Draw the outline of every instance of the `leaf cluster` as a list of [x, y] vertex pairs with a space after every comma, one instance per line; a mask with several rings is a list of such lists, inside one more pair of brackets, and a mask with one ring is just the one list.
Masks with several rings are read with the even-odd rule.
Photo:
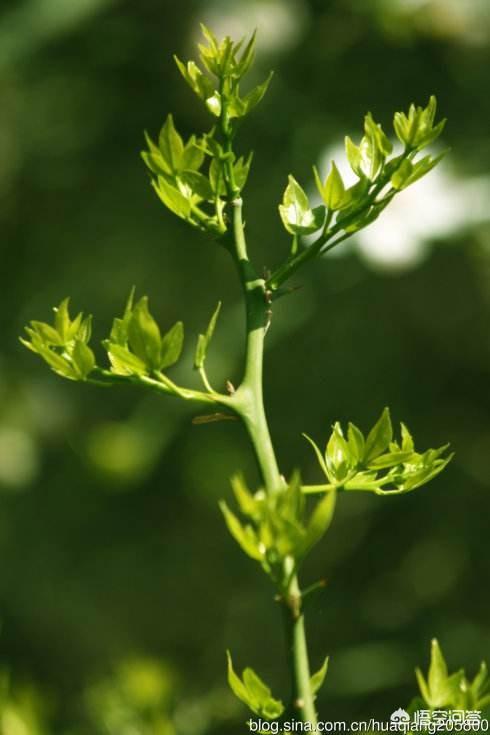
[[216, 237], [221, 237], [227, 230], [226, 204], [239, 196], [247, 181], [253, 154], [240, 158], [234, 153], [231, 143], [237, 131], [239, 123], [260, 102], [267, 90], [272, 76], [245, 94], [241, 93], [240, 84], [252, 65], [255, 55], [255, 32], [246, 44], [244, 39], [234, 43], [228, 35], [221, 42], [203, 24], [202, 31], [207, 44], [199, 44], [201, 67], [192, 60], [185, 63], [175, 56], [177, 66], [183, 77], [197, 96], [201, 99], [212, 116], [217, 119], [210, 131], [199, 137], [192, 135], [186, 143], [176, 129], [172, 116], [168, 116], [156, 143], [146, 134], [148, 149], [142, 152], [142, 157], [151, 174], [153, 187], [165, 206], [190, 224]]
[[237, 157], [232, 151], [225, 152], [224, 146], [217, 140], [215, 128], [198, 138], [194, 134], [185, 142], [176, 129], [172, 115], [168, 115], [156, 143], [146, 133], [147, 150], [142, 152], [142, 158], [150, 172], [152, 186], [163, 204], [172, 212], [193, 226], [214, 236], [222, 236], [227, 230], [225, 211], [229, 189], [228, 181], [231, 176], [235, 195], [241, 192], [247, 181], [252, 159], [252, 153], [247, 158]]
[[184, 324], [179, 320], [163, 333], [149, 308], [148, 298], [144, 296], [135, 302], [133, 289], [128, 299], [122, 316], [114, 318], [108, 339], [101, 341], [110, 362], [109, 369], [98, 366], [93, 352], [88, 344], [91, 334], [91, 317], [84, 318], [81, 313], [72, 321], [69, 315], [67, 298], [56, 308], [54, 325], [33, 321], [26, 329], [29, 339], [20, 339], [24, 345], [38, 354], [60, 375], [75, 380], [86, 380], [107, 385], [125, 380], [155, 387], [164, 392], [184, 398], [208, 402], [225, 401], [226, 397], [215, 392], [209, 384], [204, 367], [209, 345], [213, 336], [221, 306], [220, 302], [212, 316], [205, 332], [198, 337], [193, 366], [200, 372], [207, 393], [180, 387], [167, 376], [167, 370], [178, 362], [182, 354], [184, 343]]
[[53, 324], [33, 320], [25, 329], [29, 339], [21, 338], [22, 344], [35, 353], [41, 356], [50, 367], [60, 376], [73, 380], [85, 380], [95, 367], [95, 358], [91, 349], [88, 345], [91, 335], [92, 316], [83, 317], [83, 313], [79, 313], [72, 321], [69, 311], [69, 298], [65, 298], [59, 305], [53, 309], [55, 314]]
[[473, 679], [468, 679], [463, 668], [449, 675], [447, 664], [437, 640], [433, 639], [431, 645], [431, 657], [428, 672], [425, 677], [419, 668], [416, 668], [416, 675], [421, 696], [413, 701], [410, 706], [410, 710], [414, 711], [426, 707], [433, 709], [443, 709], [473, 711], [482, 711], [490, 706], [490, 680], [486, 663], [482, 662], [478, 671]]
[[[417, 158], [420, 151], [435, 141], [444, 130], [445, 119], [434, 125], [437, 98], [431, 96], [426, 108], [410, 106], [408, 113], [396, 112], [393, 121], [394, 130], [403, 147], [402, 153], [393, 154], [393, 144], [369, 112], [364, 119], [364, 134], [359, 143], [355, 144], [349, 136], [345, 137], [345, 148], [348, 161], [358, 180], [347, 188], [334, 160], [325, 178], [313, 167], [315, 184], [322, 202], [319, 206], [313, 207], [305, 191], [291, 174], [279, 208], [280, 216], [286, 230], [294, 237], [292, 250], [288, 260], [269, 279], [269, 286], [275, 290], [305, 260], [329, 249], [347, 237], [375, 221], [397, 193], [427, 174], [441, 159], [444, 154], [434, 157], [429, 154], [421, 158]], [[309, 247], [310, 253], [306, 256], [298, 251], [297, 236], [319, 233], [317, 241]]]
[[[255, 714], [268, 720], [273, 720], [283, 716], [285, 709], [284, 704], [272, 696], [271, 690], [256, 673], [252, 668], [248, 667], [242, 672], [241, 678], [234, 670], [230, 652], [227, 652], [228, 664], [228, 683], [235, 696], [247, 706]], [[310, 685], [313, 696], [317, 694], [324, 682], [328, 669], [329, 659], [327, 656], [319, 670], [310, 677]]]
[[[364, 118], [364, 135], [357, 146], [349, 136], [345, 138], [346, 155], [352, 170], [359, 180], [351, 186], [346, 187], [334, 161], [324, 181], [314, 166], [314, 179], [323, 204], [313, 209], [305, 192], [291, 175], [279, 209], [285, 229], [292, 234], [309, 234], [319, 231], [326, 223], [331, 224], [334, 218], [338, 226], [337, 231], [354, 232], [368, 225], [376, 219], [397, 191], [403, 189], [423, 176], [435, 166], [442, 156], [433, 158], [429, 155], [416, 161], [415, 157], [418, 152], [438, 138], [444, 128], [445, 120], [434, 126], [437, 99], [432, 95], [426, 108], [411, 106], [408, 115], [398, 111], [394, 116], [395, 132], [405, 147], [402, 153], [390, 158], [394, 147], [379, 124], [369, 112]], [[400, 121], [407, 121], [406, 125]]]
[[199, 54], [204, 70], [191, 60], [185, 64], [176, 56], [174, 57], [181, 74], [194, 92], [205, 104], [210, 113], [221, 120], [224, 127], [224, 133], [233, 136], [236, 131], [236, 121], [249, 113], [262, 99], [268, 88], [272, 75], [243, 96], [239, 84], [252, 66], [255, 56], [256, 33], [254, 32], [246, 44], [244, 38], [235, 43], [228, 35], [220, 42], [207, 27], [201, 24], [202, 33], [208, 45], [199, 44]]
[[149, 311], [148, 299], [145, 295], [135, 305], [133, 291], [128, 300], [123, 317], [114, 319], [109, 338], [102, 343], [108, 354], [111, 365], [111, 371], [118, 375], [134, 375], [157, 374], [174, 365], [179, 359], [182, 352], [184, 340], [184, 327], [181, 321], [176, 322], [163, 336], [156, 321]]
[[228, 682], [231, 689], [237, 698], [245, 704], [255, 714], [268, 720], [273, 720], [279, 718], [284, 712], [285, 708], [282, 702], [276, 699], [272, 696], [271, 690], [255, 672], [252, 668], [248, 667], [243, 670], [241, 677], [234, 670], [231, 656], [229, 651], [227, 655], [228, 661]]
[[[331, 523], [335, 507], [335, 492], [329, 493], [317, 503], [310, 514], [307, 513], [306, 500], [301, 490], [300, 478], [296, 473], [289, 482], [271, 494], [259, 489], [254, 495], [247, 488], [243, 478], [236, 476], [232, 479], [232, 488], [240, 511], [246, 520], [242, 522], [230, 509], [224, 501], [219, 503], [229, 530], [246, 555], [259, 562], [264, 570], [282, 593], [287, 592], [291, 577], [312, 547], [322, 538]], [[285, 563], [288, 559], [292, 562], [287, 569]]]
[[397, 442], [393, 437], [393, 431], [389, 409], [385, 407], [379, 419], [366, 437], [358, 427], [349, 422], [346, 435], [339, 422], [335, 423], [323, 454], [311, 438], [305, 435], [313, 447], [321, 467], [329, 483], [326, 489], [336, 488], [348, 491], [369, 491], [380, 495], [399, 494], [413, 490], [428, 482], [442, 471], [451, 459], [453, 455], [445, 455], [448, 445], [420, 453], [415, 450], [413, 439], [405, 424], [401, 423], [401, 437]]

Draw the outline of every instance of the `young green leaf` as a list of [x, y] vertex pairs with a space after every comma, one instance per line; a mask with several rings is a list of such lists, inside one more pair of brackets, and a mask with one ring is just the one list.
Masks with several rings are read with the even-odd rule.
[[238, 699], [248, 706], [253, 709], [254, 701], [250, 697], [247, 688], [235, 672], [233, 666], [231, 655], [229, 651], [227, 653], [227, 659], [228, 665], [227, 667], [228, 683], [232, 691]]
[[328, 492], [317, 504], [312, 513], [306, 528], [306, 533], [301, 550], [301, 555], [305, 554], [315, 545], [319, 542], [329, 528], [333, 518], [336, 502], [336, 491], [334, 490]]
[[302, 433], [303, 437], [309, 442], [313, 449], [315, 453], [320, 466], [327, 478], [328, 478], [329, 473], [325, 459], [321, 452], [319, 447], [309, 435]]
[[38, 351], [39, 354], [52, 369], [61, 376], [67, 378], [74, 380], [79, 380], [79, 375], [69, 360], [61, 355], [46, 347], [40, 347]]
[[164, 370], [173, 365], [179, 360], [182, 352], [184, 340], [184, 328], [183, 323], [179, 321], [161, 338], [160, 359], [160, 370]]
[[368, 435], [365, 447], [364, 462], [367, 464], [384, 452], [391, 441], [392, 437], [392, 428], [389, 409], [385, 407], [379, 419]]
[[461, 695], [461, 687], [464, 681], [464, 672], [461, 670], [449, 676], [446, 663], [437, 640], [433, 639], [431, 646], [431, 659], [427, 681], [419, 669], [416, 670], [416, 674], [422, 696], [429, 707], [434, 708], [450, 707], [456, 705]]
[[365, 440], [361, 431], [353, 424], [349, 422], [348, 429], [348, 442], [350, 453], [355, 464], [361, 462], [364, 456], [365, 446]]
[[361, 153], [360, 148], [356, 145], [354, 143], [350, 137], [346, 135], [345, 140], [345, 148], [348, 161], [353, 171], [359, 176], [364, 176], [363, 172], [361, 168]]
[[186, 65], [174, 54], [174, 59], [179, 70], [185, 80], [198, 97], [204, 101], [213, 95], [214, 91], [214, 84], [191, 59]]
[[205, 154], [200, 144], [194, 135], [192, 135], [186, 144], [181, 159], [181, 171], [198, 171], [203, 163], [205, 158]]
[[106, 340], [103, 344], [107, 351], [111, 366], [112, 372], [119, 375], [145, 375], [148, 371], [145, 362], [128, 350], [125, 346]]
[[308, 234], [317, 231], [323, 224], [325, 216], [325, 209], [322, 207], [311, 209], [307, 195], [299, 184], [291, 174], [288, 185], [283, 196], [283, 201], [279, 208], [280, 215], [286, 230], [292, 234]]
[[126, 347], [128, 340], [128, 326], [132, 315], [135, 289], [133, 286], [129, 295], [125, 308], [123, 316], [120, 318], [114, 318], [108, 342], [109, 343], [117, 344]]
[[274, 74], [272, 70], [266, 79], [247, 94], [244, 99], [245, 110], [245, 114], [247, 114], [253, 110], [260, 102], [263, 98], [267, 91]]
[[194, 360], [194, 365], [195, 369], [201, 369], [204, 365], [206, 358], [208, 348], [214, 333], [221, 306], [221, 302], [218, 302], [217, 306], [210, 320], [205, 334], [199, 334]]
[[64, 345], [65, 341], [60, 333], [53, 327], [49, 324], [37, 321], [31, 321], [30, 323], [32, 328], [39, 336], [44, 344], [48, 345], [52, 345], [60, 347]]
[[152, 185], [164, 205], [178, 216], [188, 221], [190, 220], [191, 206], [190, 200], [178, 189], [174, 186], [164, 176], [159, 176], [157, 180], [152, 180]]
[[383, 130], [380, 124], [375, 122], [370, 112], [365, 116], [364, 127], [366, 136], [371, 137], [373, 140], [378, 150], [380, 155], [383, 159], [392, 153], [393, 147]]
[[256, 714], [269, 720], [273, 720], [279, 718], [284, 712], [284, 706], [282, 702], [273, 698], [270, 689], [251, 668], [246, 668], [243, 672], [242, 679], [234, 672], [231, 656], [228, 650], [227, 654], [228, 662], [228, 682], [230, 687], [237, 698], [245, 704]]
[[241, 56], [236, 69], [237, 75], [240, 79], [248, 72], [253, 62], [255, 54], [256, 30], [255, 30], [252, 35], [248, 43], [244, 49]]
[[380, 455], [367, 463], [370, 470], [378, 470], [385, 469], [409, 462], [414, 458], [414, 453], [411, 451], [390, 451], [381, 455]]
[[339, 423], [337, 422], [334, 427], [326, 448], [325, 459], [328, 479], [333, 483], [342, 483], [346, 476], [352, 464], [353, 460], [349, 445], [346, 441], [344, 437]]
[[207, 201], [213, 201], [214, 197], [214, 193], [208, 178], [198, 171], [187, 170], [182, 173], [181, 177], [184, 183], [188, 185], [193, 194], [197, 196], [199, 199]]
[[362, 139], [359, 147], [360, 153], [360, 171], [371, 181], [375, 180], [382, 166], [384, 158], [378, 145], [377, 138], [373, 135], [365, 135]]
[[161, 339], [159, 327], [149, 311], [147, 297], [142, 297], [133, 310], [128, 326], [128, 339], [131, 350], [150, 370], [158, 370], [160, 366]]
[[413, 165], [410, 160], [404, 159], [401, 163], [391, 176], [391, 183], [394, 188], [398, 190], [402, 190], [406, 186], [409, 179], [413, 172]]
[[309, 201], [307, 196], [303, 189], [291, 174], [288, 178], [288, 185], [284, 194], [283, 204], [286, 206], [292, 204], [302, 212], [309, 209]]
[[85, 318], [86, 319], [81, 320], [80, 326], [76, 335], [78, 339], [87, 344], [91, 338], [92, 332], [92, 316], [90, 315]]
[[76, 339], [72, 354], [72, 358], [73, 364], [81, 379], [85, 380], [95, 366], [95, 357], [93, 352], [89, 346], [83, 341], [79, 339]]
[[402, 441], [401, 448], [403, 451], [412, 452], [414, 451], [414, 444], [413, 439], [408, 429], [404, 423], [400, 424], [401, 429], [401, 433]]
[[227, 193], [224, 169], [223, 165], [218, 157], [213, 157], [209, 169], [209, 178], [211, 187], [214, 195], [217, 196], [223, 196]]
[[233, 170], [234, 182], [238, 190], [242, 191], [247, 181], [253, 156], [253, 153], [250, 153], [246, 160], [242, 157], [240, 157], [233, 166]]
[[416, 676], [418, 685], [423, 699], [425, 704], [428, 704], [430, 700], [430, 692], [426, 681], [423, 675], [421, 670], [417, 667], [415, 671]]
[[59, 306], [54, 308], [55, 318], [55, 327], [63, 343], [66, 343], [69, 337], [69, 332], [71, 324], [69, 313], [69, 298], [65, 298], [60, 304]]
[[163, 158], [169, 167], [172, 173], [177, 173], [180, 169], [181, 162], [184, 150], [184, 146], [182, 138], [175, 128], [173, 116], [169, 114], [160, 132], [159, 139], [159, 147]]
[[242, 476], [240, 475], [234, 475], [231, 480], [232, 489], [240, 509], [243, 514], [251, 518], [255, 517], [257, 513], [257, 504], [254, 496], [250, 493]]
[[445, 154], [445, 151], [435, 158], [429, 155], [420, 160], [413, 163], [407, 160], [404, 161], [391, 177], [391, 183], [396, 190], [401, 190], [406, 188], [424, 176], [436, 166], [441, 161]]
[[[431, 698], [437, 699], [440, 698], [440, 693], [445, 691], [448, 675], [447, 665], [439, 645], [437, 639], [433, 639], [431, 645], [431, 658], [428, 676], [428, 686], [431, 693]], [[440, 706], [444, 705], [443, 701]]]
[[148, 150], [141, 151], [141, 156], [148, 169], [156, 176], [162, 175], [165, 176], [172, 174], [172, 170], [169, 164], [165, 161], [159, 148], [155, 144], [147, 132], [145, 131], [144, 135], [148, 148]]
[[482, 710], [490, 706], [490, 680], [488, 676], [488, 671], [486, 663], [482, 662], [479, 670], [474, 679], [470, 684], [469, 688], [469, 692], [471, 699], [471, 704], [470, 708]]
[[264, 555], [260, 544], [251, 526], [244, 527], [234, 513], [228, 507], [225, 501], [220, 501], [219, 506], [225, 519], [226, 524], [230, 533], [245, 553], [250, 557], [258, 561], [262, 561]]
[[267, 701], [271, 694], [271, 690], [267, 686], [249, 666], [243, 670], [242, 677], [244, 685], [254, 700], [255, 701], [261, 703]]
[[310, 686], [313, 694], [315, 694], [319, 691], [323, 684], [328, 670], [329, 661], [329, 657], [327, 655], [322, 666], [316, 673], [311, 676], [310, 681]]
[[316, 185], [322, 199], [329, 210], [336, 211], [345, 208], [350, 202], [350, 198], [347, 193], [341, 176], [334, 161], [333, 160], [331, 170], [324, 183], [322, 183], [316, 167], [313, 167]]

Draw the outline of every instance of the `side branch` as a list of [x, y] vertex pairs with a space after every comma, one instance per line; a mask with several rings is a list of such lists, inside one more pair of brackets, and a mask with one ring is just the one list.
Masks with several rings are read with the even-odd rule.
[[95, 368], [87, 379], [87, 382], [101, 386], [112, 386], [118, 384], [136, 385], [142, 387], [149, 388], [162, 394], [173, 396], [189, 401], [207, 405], [218, 406], [222, 406], [233, 409], [229, 396], [217, 393], [208, 393], [179, 386], [165, 376], [162, 375], [157, 378], [143, 375], [117, 375], [108, 370], [99, 368]]

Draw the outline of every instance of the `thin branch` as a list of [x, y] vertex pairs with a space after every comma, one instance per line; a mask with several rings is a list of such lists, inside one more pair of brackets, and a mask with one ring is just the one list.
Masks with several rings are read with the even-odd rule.
[[302, 485], [301, 489], [304, 494], [315, 494], [328, 492], [333, 491], [340, 488], [332, 484], [321, 484], [319, 485]]
[[124, 384], [150, 388], [166, 395], [176, 396], [185, 400], [200, 403], [232, 407], [229, 396], [222, 395], [214, 392], [210, 394], [195, 390], [181, 387], [162, 374], [158, 374], [158, 378], [144, 375], [120, 375], [105, 369], [97, 368], [90, 374], [94, 377], [88, 377], [87, 382], [98, 385], [111, 386], [117, 384]]
[[203, 364], [199, 369], [199, 373], [204, 386], [205, 386], [206, 390], [211, 394], [215, 394], [216, 393], [212, 387], [208, 378], [206, 370]]

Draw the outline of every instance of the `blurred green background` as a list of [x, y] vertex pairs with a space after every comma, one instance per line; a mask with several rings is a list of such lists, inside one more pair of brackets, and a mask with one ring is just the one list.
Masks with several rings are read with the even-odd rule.
[[[240, 294], [228, 256], [164, 210], [152, 192], [139, 154], [145, 128], [154, 135], [171, 110], [183, 135], [205, 130], [211, 123], [172, 63], [171, 54], [190, 58], [202, 19], [220, 34], [244, 35], [258, 26], [257, 80], [276, 69], [270, 92], [242, 129], [240, 151], [255, 150], [254, 166], [245, 193], [250, 250], [259, 268], [276, 266], [289, 247], [276, 210], [289, 172], [307, 185], [313, 163], [325, 166], [332, 150], [339, 159], [344, 133], [358, 138], [367, 109], [387, 127], [394, 112], [435, 93], [448, 124], [442, 145], [453, 149], [442, 166], [401, 196], [356, 243], [318, 262], [295, 281], [302, 288], [276, 306], [268, 344], [266, 394], [276, 446], [284, 473], [300, 466], [307, 482], [321, 481], [312, 453], [300, 435], [303, 430], [323, 442], [334, 419], [351, 420], [367, 430], [385, 404], [412, 429], [421, 449], [450, 441], [457, 455], [447, 471], [426, 488], [402, 498], [342, 496], [334, 526], [302, 574], [305, 582], [326, 576], [328, 587], [311, 602], [307, 620], [314, 668], [328, 652], [332, 663], [319, 705], [323, 719], [385, 718], [415, 694], [414, 665], [427, 663], [430, 637], [438, 635], [451, 667], [467, 666], [470, 675], [490, 652], [489, 537], [490, 494], [490, 335], [490, 151], [489, 122], [490, 12], [487, 0], [235, 0], [226, 2], [137, 0], [26, 0], [5, 4], [0, 12], [0, 196], [1, 200], [0, 495], [0, 698], [9, 687], [10, 709], [2, 734], [225, 735], [244, 732], [245, 711], [226, 690], [224, 649], [231, 647], [238, 669], [250, 664], [280, 693], [287, 690], [281, 626], [268, 583], [228, 537], [216, 501], [229, 493], [227, 477], [241, 466], [252, 484], [258, 477], [241, 427], [230, 422], [195, 427], [187, 406], [128, 389], [99, 389], [61, 380], [19, 345], [17, 338], [28, 319], [49, 319], [51, 307], [69, 293], [73, 306], [95, 314], [95, 342], [103, 338], [132, 286], [147, 294], [163, 328], [181, 317], [186, 322], [189, 365], [194, 341], [219, 297], [225, 304], [210, 365], [216, 384], [239, 381], [242, 337]], [[180, 380], [196, 380], [191, 371], [178, 370]]]

